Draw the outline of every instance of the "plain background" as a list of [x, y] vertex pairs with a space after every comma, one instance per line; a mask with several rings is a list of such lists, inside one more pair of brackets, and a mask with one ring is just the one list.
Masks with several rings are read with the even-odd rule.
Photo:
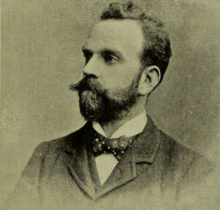
[[[78, 128], [84, 122], [79, 113], [77, 95], [68, 89], [70, 84], [79, 80], [84, 63], [81, 48], [91, 28], [97, 22], [101, 12], [112, 0], [105, 1], [77, 0], [8, 0], [2, 2], [2, 50], [1, 119], [0, 123], [1, 129], [0, 155], [1, 171], [0, 175], [1, 185], [1, 195], [2, 203], [12, 191], [34, 149], [40, 142], [53, 139], [67, 134]], [[220, 2], [216, 0], [140, 0], [134, 2], [148, 11], [157, 15], [164, 21], [170, 34], [173, 54], [169, 67], [163, 82], [150, 97], [147, 108], [148, 112], [161, 129], [184, 144], [201, 153], [205, 154], [212, 159], [218, 160], [220, 148], [219, 139], [220, 113], [219, 109], [220, 95], [220, 15]]]

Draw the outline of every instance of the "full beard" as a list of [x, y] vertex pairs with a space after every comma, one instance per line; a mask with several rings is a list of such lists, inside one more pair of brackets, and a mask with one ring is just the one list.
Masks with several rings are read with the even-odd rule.
[[132, 106], [136, 103], [138, 96], [137, 85], [137, 81], [133, 81], [131, 85], [124, 89], [116, 89], [112, 91], [105, 89], [97, 82], [95, 77], [91, 76], [87, 76], [80, 81], [76, 84], [70, 86], [70, 89], [78, 92], [79, 97], [79, 101], [80, 111], [85, 120], [98, 122], [104, 124], [122, 119], [130, 110]]

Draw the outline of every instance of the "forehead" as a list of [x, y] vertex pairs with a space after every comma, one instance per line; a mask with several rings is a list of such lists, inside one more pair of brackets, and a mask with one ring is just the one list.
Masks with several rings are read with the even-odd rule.
[[111, 49], [115, 49], [125, 54], [138, 54], [142, 52], [144, 39], [141, 27], [138, 23], [137, 21], [131, 20], [106, 20], [97, 24], [92, 30], [85, 44], [86, 47], [94, 51], [102, 50], [100, 49], [103, 48]]

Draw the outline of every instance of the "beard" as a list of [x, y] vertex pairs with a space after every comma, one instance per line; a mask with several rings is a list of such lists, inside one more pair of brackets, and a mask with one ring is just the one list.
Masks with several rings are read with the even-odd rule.
[[85, 120], [98, 122], [104, 124], [122, 119], [130, 110], [132, 106], [136, 103], [138, 96], [138, 83], [139, 77], [135, 80], [132, 83], [129, 87], [125, 88], [117, 88], [111, 91], [104, 88], [97, 80], [94, 76], [86, 76], [79, 82], [70, 86], [70, 89], [78, 92], [79, 100], [80, 111]]

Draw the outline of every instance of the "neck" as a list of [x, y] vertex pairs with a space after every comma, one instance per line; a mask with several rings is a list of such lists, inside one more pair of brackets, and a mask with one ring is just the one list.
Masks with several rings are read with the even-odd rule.
[[123, 116], [121, 119], [104, 124], [102, 124], [102, 127], [107, 137], [109, 137], [124, 124], [131, 119], [137, 116], [142, 113], [145, 109], [145, 103], [138, 103], [140, 104], [135, 104], [128, 113], [122, 113], [122, 117]]

